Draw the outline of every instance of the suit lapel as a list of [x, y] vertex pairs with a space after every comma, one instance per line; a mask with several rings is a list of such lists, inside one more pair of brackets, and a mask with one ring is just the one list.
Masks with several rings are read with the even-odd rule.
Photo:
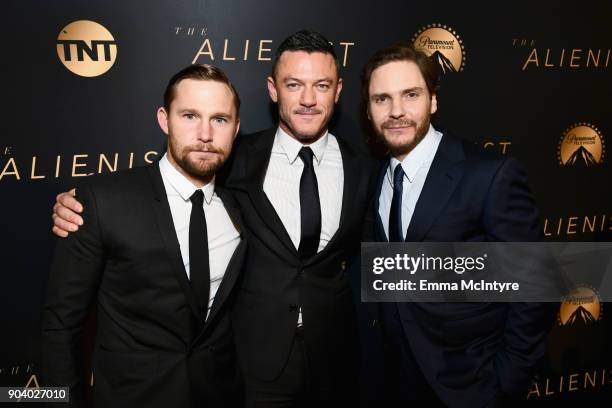
[[247, 159], [247, 173], [249, 176], [247, 183], [247, 190], [254, 207], [270, 229], [282, 243], [294, 256], [299, 257], [297, 250], [294, 246], [290, 237], [282, 222], [264, 191], [264, 181], [271, 155], [276, 130], [270, 128], [262, 137], [258, 142], [250, 147], [250, 151]]
[[388, 242], [388, 238], [385, 232], [379, 212], [380, 201], [380, 197], [384, 180], [385, 175], [390, 162], [390, 158], [388, 158], [382, 162], [378, 174], [376, 187], [374, 203], [373, 207], [374, 211], [373, 218], [374, 216], [375, 223], [374, 227], [375, 231], [375, 239], [379, 242]]
[[406, 241], [418, 242], [423, 240], [434, 221], [449, 199], [456, 187], [463, 174], [464, 169], [462, 164], [465, 158], [461, 142], [449, 135], [444, 135], [433, 160], [417, 203], [406, 234]]
[[232, 290], [241, 271], [246, 251], [247, 242], [244, 235], [242, 219], [237, 205], [233, 197], [229, 191], [216, 185], [215, 190], [217, 194], [221, 199], [235, 227], [240, 234], [241, 240], [231, 257], [214, 299], [210, 314], [206, 320], [204, 331], [211, 323], [228, 298]]
[[242, 216], [238, 205], [234, 197], [230, 191], [226, 188], [218, 185], [215, 185], [215, 192], [220, 198], [233, 224], [236, 229], [240, 234], [242, 239], [244, 237]]
[[162, 237], [163, 242], [169, 257], [174, 274], [184, 292], [187, 302], [197, 322], [201, 322], [202, 317], [195, 294], [193, 292], [185, 270], [175, 229], [166, 193], [159, 168], [159, 164], [156, 163], [148, 167], [150, 178], [153, 186], [154, 194], [154, 202], [153, 206], [155, 211], [157, 223]]
[[342, 236], [345, 229], [354, 222], [350, 216], [353, 212], [351, 210], [351, 201], [355, 199], [358, 187], [358, 183], [363, 180], [361, 176], [361, 168], [359, 165], [358, 157], [348, 144], [340, 137], [336, 136], [341, 153], [343, 169], [343, 192], [339, 225], [337, 230], [323, 250], [312, 257], [307, 261], [310, 263], [314, 262], [320, 257], [324, 256], [336, 243]]
[[353, 213], [351, 210], [351, 201], [355, 199], [358, 187], [358, 183], [363, 180], [361, 173], [362, 168], [359, 166], [358, 157], [352, 150], [350, 146], [340, 137], [335, 137], [339, 145], [343, 163], [344, 180], [343, 187], [343, 194], [340, 220], [338, 229], [328, 244], [333, 244], [342, 233], [347, 226], [349, 215]]

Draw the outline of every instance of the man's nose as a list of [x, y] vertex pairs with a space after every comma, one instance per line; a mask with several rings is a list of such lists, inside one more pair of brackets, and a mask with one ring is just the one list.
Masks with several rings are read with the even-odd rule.
[[301, 93], [300, 102], [301, 105], [307, 107], [311, 107], [316, 105], [316, 95], [314, 89], [310, 87], [306, 86]]
[[198, 135], [198, 140], [202, 141], [203, 142], [208, 142], [212, 141], [213, 137], [213, 128], [210, 122], [208, 121], [204, 121], [199, 127], [197, 137]]
[[405, 115], [405, 110], [402, 103], [398, 100], [393, 100], [391, 105], [391, 109], [389, 114], [391, 118], [398, 119]]

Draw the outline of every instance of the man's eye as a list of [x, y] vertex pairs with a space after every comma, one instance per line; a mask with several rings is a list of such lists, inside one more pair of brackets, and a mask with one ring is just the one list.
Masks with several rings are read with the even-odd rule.
[[374, 101], [376, 102], [374, 103], [383, 103], [387, 101], [389, 99], [385, 96], [378, 96], [380, 97], [376, 97]]
[[323, 84], [318, 84], [317, 87], [321, 90], [328, 90], [330, 87], [330, 85], [328, 84], [321, 83]]
[[196, 118], [195, 114], [189, 113], [187, 113], [182, 116], [189, 120], [192, 120]]
[[228, 122], [226, 118], [220, 117], [216, 118], [215, 118], [212, 120], [216, 123], [226, 123]]
[[416, 92], [408, 92], [407, 95], [409, 98], [414, 98], [418, 97], [418, 93]]
[[287, 88], [292, 89], [296, 89], [298, 88], [298, 84], [296, 83], [288, 83], [287, 86]]

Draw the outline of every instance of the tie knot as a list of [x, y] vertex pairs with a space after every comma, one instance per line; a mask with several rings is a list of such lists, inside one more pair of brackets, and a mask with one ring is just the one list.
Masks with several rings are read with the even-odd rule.
[[314, 153], [310, 147], [303, 146], [300, 150], [298, 155], [303, 162], [306, 169], [307, 168], [313, 167], [313, 157]]
[[405, 174], [401, 165], [402, 164], [398, 164], [395, 169], [394, 172], [394, 180], [393, 178], [394, 185], [394, 189], [401, 187], [402, 187], [403, 183], [403, 178]]
[[192, 195], [190, 198], [190, 200], [194, 206], [195, 205], [200, 206], [200, 207], [203, 206], [203, 201], [204, 195], [202, 191], [203, 190], [197, 189]]

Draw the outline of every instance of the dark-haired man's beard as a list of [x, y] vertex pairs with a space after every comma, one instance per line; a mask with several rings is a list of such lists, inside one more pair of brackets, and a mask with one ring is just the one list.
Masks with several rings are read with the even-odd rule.
[[400, 142], [392, 140], [387, 140], [383, 134], [378, 134], [382, 141], [387, 147], [391, 155], [395, 157], [405, 155], [414, 149], [426, 135], [430, 126], [430, 115], [427, 115], [420, 124], [410, 119], [390, 119], [384, 122], [381, 127], [383, 132], [387, 129], [395, 127], [402, 127], [407, 126], [415, 128], [415, 136], [408, 141]]
[[[203, 178], [211, 178], [223, 164], [228, 157], [228, 153], [222, 149], [213, 146], [209, 144], [201, 144], [199, 145], [184, 147], [178, 152], [176, 152], [173, 146], [169, 146], [178, 165], [187, 173], [194, 177], [202, 179]], [[215, 153], [206, 159], [195, 157], [191, 153], [193, 152], [204, 152]]]

